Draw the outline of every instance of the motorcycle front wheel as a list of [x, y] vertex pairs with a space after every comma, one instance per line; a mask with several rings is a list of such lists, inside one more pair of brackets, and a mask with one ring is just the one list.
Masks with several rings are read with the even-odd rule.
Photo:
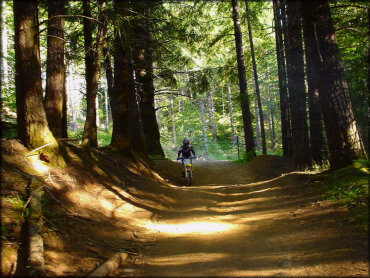
[[188, 187], [189, 186], [193, 185], [192, 184], [192, 175], [191, 170], [187, 170], [186, 177]]

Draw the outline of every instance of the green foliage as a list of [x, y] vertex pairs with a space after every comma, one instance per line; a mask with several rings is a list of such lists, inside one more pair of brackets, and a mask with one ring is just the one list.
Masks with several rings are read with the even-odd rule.
[[13, 139], [17, 137], [17, 125], [9, 122], [3, 122], [1, 123], [2, 127], [2, 137], [5, 138]]
[[335, 171], [325, 172], [319, 175], [317, 179], [323, 183], [322, 190], [327, 198], [338, 202], [344, 205], [349, 209], [350, 215], [349, 221], [357, 224], [366, 229], [367, 229], [368, 219], [369, 215], [368, 211], [369, 199], [369, 188], [370, 160], [357, 160], [350, 166]]
[[248, 163], [255, 158], [254, 154], [255, 152], [257, 156], [258, 154], [259, 156], [260, 152], [252, 151], [248, 152], [248, 153], [244, 151], [244, 152], [241, 153], [242, 158], [237, 159], [233, 160], [233, 163], [240, 164], [246, 164]]
[[1, 238], [2, 240], [6, 240], [8, 235], [8, 233], [5, 225], [1, 224], [1, 231], [0, 229], [1, 233]]
[[98, 140], [98, 145], [101, 147], [107, 146], [111, 143], [112, 129], [110, 129], [108, 133], [103, 129], [102, 128], [98, 128], [97, 138]]
[[368, 77], [369, 71], [369, 49], [370, 45], [369, 40], [369, 16], [370, 1], [356, 1], [343, 0], [331, 2], [331, 10], [336, 30], [336, 35], [343, 65], [345, 76], [349, 84], [349, 90], [355, 116], [357, 122], [365, 145], [368, 149], [369, 144], [368, 131], [368, 103], [369, 81]]

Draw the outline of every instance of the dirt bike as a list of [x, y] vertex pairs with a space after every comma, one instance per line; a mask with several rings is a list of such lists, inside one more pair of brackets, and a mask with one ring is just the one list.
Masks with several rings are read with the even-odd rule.
[[193, 170], [192, 159], [196, 159], [196, 157], [192, 157], [186, 158], [180, 157], [182, 158], [177, 158], [177, 160], [182, 160], [182, 164], [184, 168], [185, 177], [187, 182], [187, 185], [190, 186], [192, 185], [193, 174]]

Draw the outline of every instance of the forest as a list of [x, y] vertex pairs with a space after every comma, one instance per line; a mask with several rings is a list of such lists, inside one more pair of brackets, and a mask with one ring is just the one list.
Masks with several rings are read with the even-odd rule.
[[[369, 129], [369, 2], [342, 0], [301, 1], [281, 0], [264, 1], [232, 0], [226, 1], [186, 0], [121, 1], [93, 0], [73, 1], [51, 0], [1, 0], [1, 89], [2, 207], [6, 204], [16, 215], [1, 223], [2, 241], [17, 242], [32, 211], [30, 205], [37, 199], [41, 200], [44, 212], [43, 229], [49, 225], [76, 240], [81, 239], [62, 224], [71, 218], [71, 227], [79, 227], [72, 214], [91, 221], [91, 229], [101, 223], [108, 223], [112, 233], [116, 218], [133, 224], [125, 227], [126, 231], [145, 227], [128, 217], [128, 211], [141, 209], [156, 216], [156, 231], [160, 231], [160, 220], [177, 201], [182, 213], [200, 210], [204, 207], [184, 200], [195, 196], [205, 202], [225, 193], [225, 199], [214, 199], [219, 206], [227, 200], [235, 205], [242, 201], [233, 197], [236, 193], [222, 186], [241, 186], [240, 192], [247, 195], [257, 191], [258, 182], [263, 182], [262, 191], [268, 189], [270, 179], [287, 176], [286, 184], [298, 183], [312, 204], [312, 194], [334, 203], [325, 210], [333, 210], [336, 219], [349, 219], [348, 228], [355, 226], [361, 239], [367, 231], [368, 219]], [[86, 273], [94, 268], [92, 261], [83, 261], [82, 270], [69, 273], [64, 269], [53, 269], [52, 260], [36, 254], [30, 268], [20, 255], [17, 248], [8, 252], [19, 259], [17, 265], [1, 260], [9, 275], [21, 275], [33, 268], [33, 275], [57, 276]], [[180, 163], [175, 162], [184, 138], [188, 139], [196, 154], [193, 186], [189, 189], [183, 186]], [[117, 204], [105, 196], [100, 209], [89, 207], [88, 195], [106, 190], [133, 209]], [[252, 272], [221, 272], [220, 276], [268, 275], [280, 272], [269, 272], [262, 266]], [[141, 260], [142, 242], [149, 242], [149, 232], [142, 232], [142, 241], [130, 249], [127, 256], [137, 255], [133, 263]], [[154, 260], [145, 264], [137, 275], [165, 275], [159, 270], [146, 265], [161, 265]], [[299, 196], [292, 185], [288, 195], [276, 195], [276, 202]], [[184, 266], [179, 269], [167, 269], [171, 275], [189, 274]], [[361, 255], [368, 244], [363, 241], [352, 248]], [[357, 268], [368, 271], [368, 265], [360, 255]], [[133, 267], [115, 271], [116, 276], [129, 275]], [[288, 275], [314, 275], [301, 269], [297, 272], [281, 272]], [[349, 268], [333, 275], [346, 275], [354, 270]], [[93, 251], [101, 257], [110, 258], [104, 251]], [[120, 265], [125, 259], [121, 257], [111, 257]], [[321, 268], [322, 274], [339, 265]], [[103, 233], [93, 231], [96, 238], [103, 238]], [[80, 196], [68, 198], [69, 190]], [[212, 272], [197, 272], [201, 275], [214, 275]], [[282, 186], [283, 181], [276, 181], [275, 187]], [[113, 217], [114, 206], [120, 211]], [[39, 231], [38, 240], [46, 236]], [[89, 183], [94, 189], [87, 194]], [[111, 207], [105, 216], [99, 214]], [[138, 217], [148, 222], [147, 215]], [[333, 252], [341, 247], [333, 245]], [[346, 208], [346, 214], [337, 208]]]

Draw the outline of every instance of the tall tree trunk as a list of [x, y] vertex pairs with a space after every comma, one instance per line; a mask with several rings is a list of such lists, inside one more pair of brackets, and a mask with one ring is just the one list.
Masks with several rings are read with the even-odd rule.
[[204, 100], [202, 99], [201, 98], [200, 103], [201, 116], [202, 126], [202, 131], [204, 143], [205, 152], [204, 156], [207, 157], [208, 155], [208, 144], [207, 133], [206, 126], [205, 113]]
[[236, 140], [234, 128], [233, 117], [233, 111], [231, 97], [231, 90], [230, 85], [231, 84], [227, 83], [227, 87], [228, 89], [227, 93], [228, 101], [229, 110], [230, 120], [230, 125], [231, 129], [232, 139], [233, 144], [235, 144]]
[[334, 169], [344, 167], [351, 164], [354, 159], [363, 158], [366, 154], [359, 133], [356, 121], [355, 121], [348, 89], [348, 84], [345, 80], [334, 29], [329, 7], [328, 1], [314, 1], [309, 4], [303, 3], [302, 12], [305, 20], [308, 27], [313, 28], [314, 39], [306, 40], [312, 50], [312, 60], [313, 66], [318, 75], [318, 85], [319, 99], [325, 125], [326, 133], [328, 144], [330, 166]]
[[136, 26], [136, 29], [134, 38], [135, 44], [133, 53], [135, 73], [140, 94], [140, 109], [143, 129], [145, 141], [148, 148], [149, 155], [156, 158], [164, 158], [164, 153], [160, 141], [159, 129], [156, 117], [156, 112], [154, 106], [154, 94], [155, 90], [153, 80], [153, 67], [152, 44], [150, 33], [151, 26], [150, 25], [150, 11], [148, 3], [144, 1], [135, 2], [135, 8], [143, 18], [140, 21], [141, 25]]
[[214, 115], [214, 107], [213, 94], [213, 90], [211, 89], [208, 95], [208, 99], [209, 113], [209, 119], [210, 125], [212, 128], [213, 139], [216, 140], [217, 140], [217, 128]]
[[103, 59], [104, 61], [105, 76], [107, 84], [107, 90], [105, 93], [105, 99], [106, 121], [106, 132], [109, 132], [109, 112], [111, 105], [111, 100], [113, 92], [113, 71], [111, 63], [111, 55], [109, 45], [111, 45], [111, 43], [108, 39], [108, 25], [109, 23], [107, 19], [108, 17], [106, 10], [107, 9], [103, 9], [102, 12], [103, 33], [102, 48]]
[[64, 71], [63, 90], [63, 99], [62, 118], [62, 137], [64, 138], [68, 138], [68, 105], [67, 86], [67, 69], [66, 66]]
[[[314, 66], [314, 53], [315, 45], [312, 45], [312, 42], [315, 42], [314, 28], [311, 27], [311, 23], [304, 20], [303, 22], [304, 40], [305, 46], [306, 68], [308, 91], [309, 116], [310, 130], [310, 140], [311, 152], [313, 160], [318, 164], [322, 164], [324, 158], [325, 146], [325, 142], [323, 136], [323, 126], [321, 109], [320, 108], [318, 87], [319, 75]], [[302, 2], [302, 9], [305, 4]], [[305, 13], [303, 11], [303, 16]]]
[[226, 116], [225, 115], [225, 105], [224, 96], [223, 87], [221, 90], [222, 107], [222, 117]]
[[250, 14], [249, 9], [248, 0], [245, 0], [247, 18], [248, 28], [250, 46], [251, 52], [253, 69], [254, 79], [254, 85], [255, 93], [257, 100], [259, 115], [260, 127], [260, 131], [262, 146], [262, 152], [263, 154], [267, 154], [266, 143], [266, 138], [265, 134], [264, 121], [262, 107], [260, 92], [258, 79], [257, 68], [255, 59], [255, 55], [253, 41], [251, 26], [250, 19]]
[[256, 147], [259, 152], [261, 150], [260, 137], [260, 123], [259, 119], [258, 106], [257, 101], [258, 100], [254, 99], [254, 104], [255, 116], [256, 134], [256, 138], [255, 143], [256, 141]]
[[289, 104], [287, 88], [286, 72], [283, 42], [282, 31], [281, 4], [281, 0], [273, 0], [274, 15], [275, 29], [276, 47], [277, 59], [278, 70], [279, 86], [280, 102], [281, 122], [282, 143], [283, 151], [283, 156], [288, 157], [292, 155], [292, 149], [291, 134], [289, 112]]
[[170, 98], [171, 117], [172, 131], [172, 135], [173, 139], [172, 144], [172, 149], [176, 149], [176, 128], [174, 114], [174, 104], [173, 95], [171, 95]]
[[[130, 109], [129, 107], [130, 115], [130, 123], [131, 141], [133, 151], [147, 157], [148, 153], [147, 152], [147, 147], [145, 143], [140, 115], [137, 98], [137, 94], [135, 88], [133, 72], [131, 72], [130, 77], [131, 81], [130, 90]], [[131, 66], [131, 70], [133, 70], [132, 65]]]
[[109, 133], [109, 105], [108, 90], [106, 90], [108, 89], [104, 90], [105, 106], [105, 132]]
[[48, 1], [48, 20], [47, 55], [46, 87], [45, 94], [45, 110], [50, 130], [57, 139], [63, 137], [62, 133], [63, 119], [63, 112], [65, 96], [65, 74], [64, 51], [64, 21], [63, 17], [57, 17], [65, 14], [65, 2], [61, 0], [57, 0], [53, 1]]
[[43, 104], [41, 73], [41, 66], [39, 52], [38, 19], [37, 1], [27, 1], [17, 0], [13, 2], [14, 20], [15, 65], [16, 75], [15, 74], [16, 92], [17, 120], [18, 137], [26, 146], [36, 148], [51, 143], [51, 145], [43, 149], [43, 152], [53, 156], [58, 154], [58, 145], [49, 128]]
[[1, 41], [1, 48], [0, 65], [1, 73], [0, 71], [1, 79], [0, 77], [1, 85], [0, 89], [4, 89], [5, 90], [1, 92], [8, 92], [8, 80], [9, 82], [8, 73], [8, 65], [7, 61], [8, 53], [8, 42], [7, 33], [8, 33], [6, 24], [5, 5], [5, 0], [1, 0], [1, 9], [0, 13], [1, 21], [0, 35]]
[[[87, 112], [83, 135], [82, 145], [93, 147], [97, 147], [97, 132], [96, 117], [97, 113], [96, 108], [96, 102], [98, 87], [98, 83], [100, 68], [101, 46], [103, 38], [103, 29], [100, 23], [98, 26], [98, 32], [95, 46], [94, 47], [92, 34], [93, 30], [93, 24], [91, 20], [91, 15], [90, 0], [84, 0], [83, 3], [84, 16], [89, 18], [83, 18], [84, 32], [85, 61], [85, 68], [86, 90]], [[100, 11], [105, 5], [105, 1], [99, 0]]]
[[[124, 47], [123, 42], [128, 39], [120, 36], [130, 33], [126, 26], [117, 26], [115, 32], [114, 49], [115, 47], [114, 56], [114, 84], [113, 93], [111, 99], [111, 105], [113, 121], [113, 129], [111, 143], [111, 147], [120, 151], [121, 154], [129, 157], [133, 157], [131, 145], [130, 113], [130, 94], [132, 94], [134, 90], [132, 82], [132, 76], [133, 74], [129, 47]], [[124, 1], [114, 0], [114, 11], [123, 17], [126, 17], [128, 12], [128, 2]], [[118, 28], [122, 28], [122, 30], [118, 30]]]
[[293, 161], [297, 169], [301, 169], [311, 165], [311, 159], [309, 143], [306, 106], [306, 98], [304, 74], [304, 67], [302, 41], [301, 26], [300, 2], [296, 1], [287, 1], [288, 25], [287, 36], [289, 48], [286, 50], [287, 62], [288, 87], [290, 99], [290, 108], [292, 128]]
[[275, 128], [274, 119], [273, 110], [271, 107], [270, 112], [270, 128], [271, 144], [271, 151], [274, 152], [275, 150], [276, 141]]
[[234, 27], [236, 48], [238, 71], [239, 84], [240, 92], [240, 100], [242, 113], [244, 133], [245, 135], [245, 146], [247, 155], [254, 157], [256, 156], [252, 125], [251, 118], [248, 95], [247, 89], [246, 74], [244, 60], [243, 44], [242, 39], [242, 35], [240, 27], [240, 16], [239, 9], [238, 0], [232, 0], [233, 16]]

